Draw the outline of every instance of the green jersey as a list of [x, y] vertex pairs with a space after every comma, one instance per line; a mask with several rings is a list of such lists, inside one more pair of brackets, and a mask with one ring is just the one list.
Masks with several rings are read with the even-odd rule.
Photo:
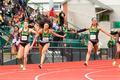
[[51, 41], [50, 40], [51, 34], [50, 33], [46, 33], [44, 31], [40, 37], [41, 38], [40, 41], [41, 42], [43, 43]]
[[98, 40], [99, 29], [97, 27], [95, 28], [91, 27], [90, 29], [89, 27], [90, 36], [90, 40]]
[[26, 31], [25, 32], [23, 28], [21, 34], [21, 41], [24, 42], [29, 42], [29, 29]]

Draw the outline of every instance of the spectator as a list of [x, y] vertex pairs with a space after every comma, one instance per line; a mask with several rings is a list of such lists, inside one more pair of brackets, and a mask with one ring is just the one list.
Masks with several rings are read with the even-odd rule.
[[59, 14], [59, 18], [58, 16], [59, 20], [59, 26], [62, 27], [64, 26], [64, 22], [65, 14], [62, 10]]
[[2, 11], [0, 11], [0, 24], [1, 26], [3, 22]]
[[54, 18], [53, 23], [53, 28], [54, 30], [58, 30], [59, 28], [56, 18], [55, 20]]

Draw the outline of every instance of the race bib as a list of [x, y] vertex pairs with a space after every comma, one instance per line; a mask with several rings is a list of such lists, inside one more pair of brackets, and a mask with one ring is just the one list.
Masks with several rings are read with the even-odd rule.
[[17, 41], [18, 40], [14, 39], [13, 38], [12, 43], [16, 43]]
[[22, 35], [21, 40], [26, 41], [27, 41], [27, 36], [23, 36]]
[[49, 40], [49, 38], [44, 37], [43, 40], [44, 42], [48, 42]]
[[90, 35], [90, 39], [96, 39], [96, 35]]
[[18, 46], [20, 42], [21, 41], [17, 41], [16, 44]]
[[120, 41], [120, 36], [119, 38], [119, 43]]

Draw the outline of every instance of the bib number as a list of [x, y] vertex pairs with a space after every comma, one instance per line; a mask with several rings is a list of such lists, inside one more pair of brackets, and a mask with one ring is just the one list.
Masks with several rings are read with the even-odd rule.
[[119, 43], [120, 41], [120, 36], [119, 38]]
[[23, 36], [22, 35], [21, 40], [26, 41], [27, 41], [27, 36]]
[[90, 39], [96, 39], [96, 35], [90, 35]]
[[49, 40], [49, 38], [43, 38], [44, 43], [45, 42], [48, 42]]
[[17, 42], [17, 40], [15, 39], [13, 39], [12, 42], [13, 43]]

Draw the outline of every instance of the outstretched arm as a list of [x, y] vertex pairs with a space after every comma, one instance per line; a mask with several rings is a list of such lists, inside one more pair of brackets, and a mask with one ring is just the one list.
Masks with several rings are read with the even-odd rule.
[[38, 34], [36, 34], [31, 45], [30, 49], [32, 49], [33, 46], [36, 41], [38, 36], [40, 35]]
[[63, 36], [56, 33], [52, 30], [50, 30], [50, 33], [55, 36], [63, 38], [67, 35], [65, 35]]
[[109, 36], [113, 38], [114, 38], [112, 35], [101, 28], [99, 28], [100, 31]]
[[77, 30], [77, 33], [83, 32], [89, 30], [86, 28], [81, 29]]
[[7, 42], [9, 42], [12, 37], [12, 35], [11, 33], [8, 37]]
[[36, 35], [37, 33], [38, 32], [32, 29], [30, 29], [30, 33], [32, 33]]
[[40, 35], [36, 32], [38, 31], [35, 31], [32, 29], [29, 31], [35, 34], [35, 36], [32, 43], [30, 48], [32, 48], [37, 39], [37, 37]]
[[21, 33], [23, 28], [20, 28], [18, 32], [19, 33]]

